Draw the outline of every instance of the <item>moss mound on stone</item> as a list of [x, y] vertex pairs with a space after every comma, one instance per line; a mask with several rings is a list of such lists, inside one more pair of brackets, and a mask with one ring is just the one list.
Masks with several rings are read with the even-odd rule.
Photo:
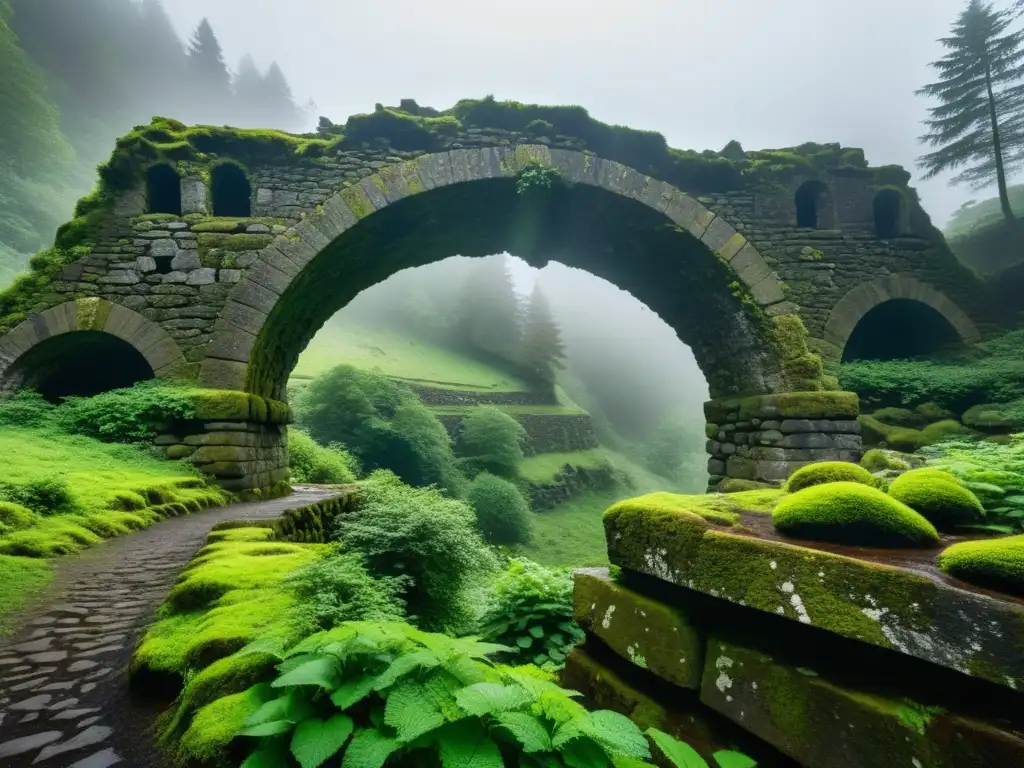
[[688, 495], [665, 492], [657, 492], [619, 502], [606, 511], [605, 516], [614, 516], [625, 510], [641, 510], [646, 513], [686, 513], [695, 515], [714, 524], [730, 527], [738, 523], [742, 512], [753, 512], [768, 513], [786, 493], [782, 490], [774, 488], [765, 490], [753, 490], [730, 493], [717, 493]]
[[931, 523], [912, 509], [875, 488], [855, 482], [834, 482], [806, 488], [782, 500], [773, 511], [773, 523], [780, 532], [795, 537], [852, 545], [886, 547], [921, 547], [935, 545], [940, 537]]
[[828, 483], [841, 482], [848, 482], [859, 483], [870, 486], [876, 486], [876, 480], [867, 469], [849, 462], [829, 461], [808, 465], [796, 471], [787, 481], [786, 490], [792, 493], [814, 486]]
[[861, 466], [872, 473], [890, 470], [905, 471], [910, 469], [910, 465], [893, 452], [875, 448], [868, 451], [864, 454], [860, 462]]
[[925, 421], [920, 414], [908, 409], [893, 407], [887, 407], [875, 411], [871, 416], [877, 420], [885, 424], [896, 427], [915, 427], [920, 425]]
[[890, 496], [917, 511], [940, 529], [944, 530], [978, 521], [984, 514], [983, 506], [976, 496], [959, 482], [953, 475], [939, 470], [926, 468], [909, 471], [897, 478], [889, 487]]
[[950, 547], [940, 554], [938, 561], [943, 571], [955, 577], [974, 584], [1024, 596], [1024, 536], [1013, 536], [998, 539], [963, 542]]

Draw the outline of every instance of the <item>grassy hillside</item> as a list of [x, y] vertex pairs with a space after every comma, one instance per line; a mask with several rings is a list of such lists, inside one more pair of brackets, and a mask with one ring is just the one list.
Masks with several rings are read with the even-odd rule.
[[[1002, 214], [998, 197], [992, 197], [987, 199], [971, 203], [960, 208], [953, 214], [944, 230], [945, 237], [950, 238], [965, 235], [975, 228], [992, 224], [1002, 220]], [[1008, 189], [1011, 207], [1018, 217], [1024, 213], [1024, 185], [1016, 185]]]
[[362, 369], [377, 372], [387, 376], [436, 387], [493, 392], [525, 391], [527, 385], [522, 380], [487, 363], [426, 342], [386, 330], [374, 329], [354, 324], [332, 321], [318, 333], [301, 356], [292, 376], [292, 380], [308, 380], [340, 364], [347, 363]]

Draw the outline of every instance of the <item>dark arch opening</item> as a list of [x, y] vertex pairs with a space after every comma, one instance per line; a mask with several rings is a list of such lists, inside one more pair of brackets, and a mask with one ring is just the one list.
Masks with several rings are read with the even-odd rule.
[[16, 362], [11, 374], [18, 386], [36, 389], [50, 402], [59, 402], [61, 398], [72, 396], [91, 396], [114, 389], [129, 387], [139, 382], [154, 379], [154, 373], [144, 356], [129, 343], [107, 333], [95, 331], [81, 331], [53, 337], [37, 345]]
[[938, 311], [926, 304], [912, 299], [891, 299], [876, 306], [863, 316], [848, 339], [843, 355], [843, 362], [858, 360], [885, 360], [902, 359], [933, 353], [943, 349], [955, 347], [961, 344], [960, 336], [948, 320]]
[[881, 190], [875, 196], [873, 203], [875, 231], [879, 238], [888, 239], [898, 237], [900, 233], [900, 225], [902, 205], [902, 197], [900, 193], [894, 190]]
[[224, 164], [214, 168], [211, 175], [212, 195], [212, 207], [214, 216], [244, 218], [251, 216], [251, 187], [246, 175], [242, 169], [232, 164]]
[[714, 398], [766, 392], [781, 375], [781, 364], [762, 327], [731, 288], [737, 276], [701, 242], [676, 226], [663, 214], [633, 199], [590, 185], [556, 186], [543, 195], [519, 195], [515, 179], [501, 178], [453, 184], [406, 197], [369, 216], [339, 236], [306, 265], [277, 300], [248, 357], [246, 390], [278, 399], [286, 396], [286, 383], [301, 351], [325, 321], [362, 291], [404, 269], [447, 259], [451, 255], [484, 256], [503, 252], [513, 254], [538, 268], [551, 260], [582, 269], [633, 295], [665, 321], [694, 352]]
[[796, 191], [795, 198], [797, 221], [797, 227], [804, 228], [818, 228], [820, 219], [820, 203], [828, 187], [822, 182], [811, 180], [803, 183]]
[[159, 213], [180, 216], [182, 212], [182, 204], [180, 179], [177, 173], [170, 165], [159, 164], [151, 167], [147, 173], [147, 208], [149, 213]]

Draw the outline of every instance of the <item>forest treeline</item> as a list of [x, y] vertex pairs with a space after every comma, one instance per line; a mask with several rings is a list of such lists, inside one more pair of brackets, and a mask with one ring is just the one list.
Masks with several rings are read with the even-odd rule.
[[0, 113], [5, 117], [0, 123], [0, 286], [6, 285], [26, 266], [29, 256], [49, 245], [58, 226], [70, 218], [75, 200], [89, 193], [95, 184], [96, 166], [108, 157], [118, 137], [155, 116], [169, 116], [191, 123], [302, 130], [310, 119], [308, 110], [298, 105], [281, 69], [274, 63], [262, 71], [248, 54], [236, 65], [227, 62], [212, 26], [204, 19], [187, 42], [179, 38], [160, 0], [95, 0], [91, 2], [68, 2], [64, 0], [0, 0]]

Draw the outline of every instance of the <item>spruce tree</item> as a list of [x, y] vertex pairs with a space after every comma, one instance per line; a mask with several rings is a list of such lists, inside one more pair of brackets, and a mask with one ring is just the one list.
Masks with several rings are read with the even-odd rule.
[[264, 109], [261, 103], [263, 82], [263, 77], [250, 54], [246, 54], [240, 61], [237, 72], [233, 80], [234, 104], [232, 123], [240, 127], [269, 127], [261, 124], [264, 113]]
[[204, 122], [226, 122], [231, 109], [231, 83], [230, 76], [224, 61], [222, 49], [208, 21], [204, 18], [197, 27], [190, 41], [188, 53], [188, 67], [190, 83], [198, 99], [198, 113], [195, 117]]
[[939, 74], [939, 80], [920, 89], [918, 94], [935, 98], [940, 104], [930, 109], [931, 117], [926, 121], [929, 131], [920, 139], [937, 150], [920, 157], [919, 164], [925, 171], [925, 178], [931, 178], [944, 171], [962, 169], [952, 180], [954, 184], [965, 183], [979, 190], [996, 181], [1003, 214], [1008, 222], [1015, 222], [1007, 191], [1007, 175], [1024, 164], [1024, 88], [1021, 84], [1021, 68], [1024, 63], [1024, 31], [1010, 29], [1013, 15], [982, 0], [971, 0], [952, 26], [950, 35], [939, 40], [948, 53], [932, 64]]
[[282, 71], [276, 62], [272, 62], [262, 80], [261, 91], [261, 101], [265, 108], [267, 124], [271, 127], [277, 127], [283, 130], [300, 130], [304, 115], [296, 105], [292, 91]]
[[508, 361], [514, 361], [520, 340], [520, 309], [519, 302], [504, 254], [482, 258], [469, 273], [464, 283], [458, 309], [457, 333], [458, 343], [465, 348], [498, 357]]
[[527, 309], [520, 352], [520, 361], [527, 373], [538, 385], [553, 389], [556, 369], [564, 368], [565, 350], [559, 329], [554, 320], [549, 303], [538, 283], [532, 292]]

